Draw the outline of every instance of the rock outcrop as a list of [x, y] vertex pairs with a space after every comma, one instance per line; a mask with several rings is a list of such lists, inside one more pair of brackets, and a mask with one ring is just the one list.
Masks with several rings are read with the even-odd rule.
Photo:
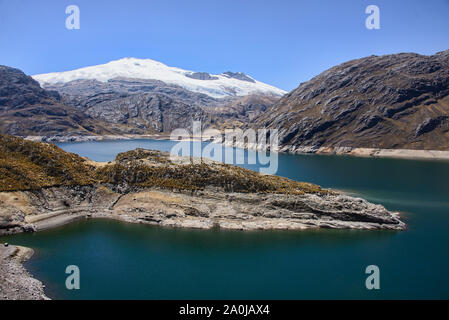
[[407, 53], [379, 56], [372, 56], [347, 62], [326, 71], [300, 86], [285, 96], [256, 119], [254, 126], [280, 129], [280, 138], [281, 150], [290, 152], [303, 151], [313, 152], [323, 148], [359, 148], [394, 149], [449, 150], [449, 50], [430, 56]]
[[[280, 98], [275, 96], [256, 94], [240, 97], [239, 96], [217, 99], [205, 94], [189, 91], [179, 86], [156, 80], [151, 80], [120, 78], [115, 78], [105, 82], [94, 80], [77, 80], [65, 83], [53, 84], [47, 84], [46, 88], [59, 93], [63, 102], [68, 105], [77, 108], [93, 118], [110, 124], [109, 128], [117, 134], [170, 134], [173, 129], [182, 128], [191, 129], [192, 121], [201, 121], [204, 127], [221, 128], [242, 127], [260, 114]], [[196, 78], [200, 79], [208, 76], [202, 74], [194, 74]]]
[[95, 121], [86, 114], [68, 106], [63, 103], [60, 96], [57, 91], [46, 90], [42, 89], [37, 81], [26, 75], [20, 70], [3, 66], [0, 66], [0, 116], [2, 120], [0, 123], [0, 133], [5, 133], [24, 136], [29, 135], [46, 135], [69, 134], [81, 136], [111, 133], [102, 125], [101, 121]]
[[[173, 129], [182, 128], [191, 129], [193, 121], [201, 121], [204, 127], [222, 128], [242, 126], [261, 113], [278, 100], [279, 96], [256, 94], [245, 96], [232, 96], [225, 98], [215, 98], [205, 94], [191, 91], [174, 84], [168, 84], [162, 81], [125, 78], [115, 78], [105, 82], [94, 80], [76, 80], [65, 83], [49, 84], [43, 90], [38, 82], [17, 69], [0, 66], [0, 115], [2, 119], [0, 126], [0, 133], [10, 134], [18, 136], [38, 136], [45, 140], [66, 140], [68, 136], [81, 140], [90, 137], [134, 135], [170, 135]], [[204, 73], [192, 73], [192, 77], [199, 80], [204, 79], [212, 80]], [[243, 73], [225, 75], [229, 77], [240, 78], [245, 81]]]
[[[177, 158], [170, 157], [168, 153], [139, 149], [119, 154], [113, 163], [98, 163], [64, 152], [55, 146], [11, 137], [0, 136], [2, 145], [6, 145], [0, 164], [0, 234], [4, 234], [45, 229], [80, 218], [91, 217], [105, 217], [126, 221], [176, 227], [236, 229], [242, 230], [263, 229], [347, 228], [368, 229], [389, 229], [400, 230], [406, 228], [396, 214], [389, 212], [382, 206], [369, 203], [364, 200], [340, 194], [309, 183], [293, 181], [282, 177], [263, 175], [246, 169], [208, 160]], [[21, 161], [15, 162], [8, 157], [21, 155]], [[27, 184], [19, 181], [33, 181]]]

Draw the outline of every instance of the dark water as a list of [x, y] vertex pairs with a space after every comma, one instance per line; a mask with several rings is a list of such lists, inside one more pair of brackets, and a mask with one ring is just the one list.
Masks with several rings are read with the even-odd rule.
[[[353, 298], [384, 298], [388, 299], [421, 298], [449, 298], [449, 162], [441, 162], [307, 155], [284, 155], [280, 154], [278, 174], [294, 179], [314, 182], [325, 187], [336, 188], [384, 205], [390, 210], [400, 211], [409, 228], [403, 232], [384, 231], [324, 230], [293, 232], [241, 232], [168, 229], [142, 225], [136, 225], [104, 220], [95, 220], [79, 222], [37, 234], [21, 234], [0, 240], [36, 248], [36, 255], [25, 266], [47, 285], [47, 294], [53, 298], [187, 299], [244, 298], [252, 299]], [[118, 152], [143, 147], [168, 151], [174, 142], [166, 141], [134, 140], [129, 141], [73, 143], [59, 145], [64, 149], [100, 161], [112, 160]], [[65, 290], [65, 267], [72, 264], [79, 266], [81, 271], [81, 291]], [[365, 285], [365, 267], [373, 264], [380, 267], [380, 290], [366, 290]], [[257, 169], [257, 165], [245, 165], [252, 169]]]

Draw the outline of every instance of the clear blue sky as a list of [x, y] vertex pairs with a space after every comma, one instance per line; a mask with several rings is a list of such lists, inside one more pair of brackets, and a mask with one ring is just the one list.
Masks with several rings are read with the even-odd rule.
[[[219, 73], [226, 71], [242, 71], [260, 80], [287, 90], [293, 89], [303, 82], [332, 66], [351, 59], [376, 54], [415, 52], [423, 54], [432, 54], [449, 48], [449, 0], [369, 0], [322, 0], [258, 0], [107, 0], [52, 0], [0, 0], [0, 64], [19, 68], [28, 74], [64, 71], [86, 66], [104, 63], [124, 57], [150, 58], [170, 65], [192, 70]], [[65, 7], [71, 4], [79, 5], [81, 13], [81, 30], [70, 30], [65, 29]], [[371, 4], [379, 6], [381, 14], [381, 30], [369, 30], [365, 28], [365, 7]]]

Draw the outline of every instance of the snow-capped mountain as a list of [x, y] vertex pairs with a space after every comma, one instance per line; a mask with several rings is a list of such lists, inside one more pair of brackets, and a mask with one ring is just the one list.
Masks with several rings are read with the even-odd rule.
[[50, 85], [67, 83], [76, 80], [95, 80], [103, 82], [116, 78], [123, 78], [153, 80], [158, 80], [166, 83], [180, 86], [190, 91], [205, 94], [215, 98], [220, 98], [240, 96], [244, 96], [252, 94], [260, 94], [272, 96], [282, 96], [287, 92], [280, 89], [256, 80], [242, 73], [227, 72], [215, 75], [202, 72], [195, 72], [174, 67], [170, 67], [162, 63], [149, 59], [124, 58], [100, 65], [87, 67], [71, 71], [42, 74], [33, 76], [43, 87]]

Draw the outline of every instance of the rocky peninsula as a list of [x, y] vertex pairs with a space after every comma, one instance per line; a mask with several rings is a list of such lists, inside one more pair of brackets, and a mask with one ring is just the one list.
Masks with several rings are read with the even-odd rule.
[[183, 158], [173, 160], [168, 153], [139, 149], [119, 154], [114, 162], [98, 163], [64, 151], [51, 144], [30, 141], [10, 136], [1, 136], [0, 177], [0, 234], [10, 234], [19, 232], [40, 230], [81, 218], [92, 217], [112, 218], [130, 222], [143, 223], [175, 227], [236, 229], [241, 230], [331, 228], [380, 229], [402, 230], [406, 225], [394, 214], [380, 206], [308, 183], [295, 181], [276, 176], [264, 175], [242, 168], [208, 160], [197, 161], [185, 163]]
[[[157, 151], [138, 149], [118, 154], [115, 160], [107, 163], [99, 163], [62, 150], [53, 144], [35, 142], [12, 136], [0, 135], [0, 236], [23, 232], [34, 232], [58, 226], [78, 219], [99, 218], [115, 219], [126, 222], [150, 224], [166, 227], [201, 228], [206, 229], [215, 228], [239, 230], [299, 230], [311, 228], [379, 229], [402, 230], [406, 227], [397, 214], [387, 211], [383, 206], [374, 204], [308, 183], [295, 181], [281, 177], [261, 174], [242, 168], [208, 160], [173, 158], [167, 153]], [[5, 247], [2, 243], [0, 250], [0, 299], [46, 299], [42, 283], [30, 276], [21, 264], [33, 254], [31, 249], [10, 245]]]

